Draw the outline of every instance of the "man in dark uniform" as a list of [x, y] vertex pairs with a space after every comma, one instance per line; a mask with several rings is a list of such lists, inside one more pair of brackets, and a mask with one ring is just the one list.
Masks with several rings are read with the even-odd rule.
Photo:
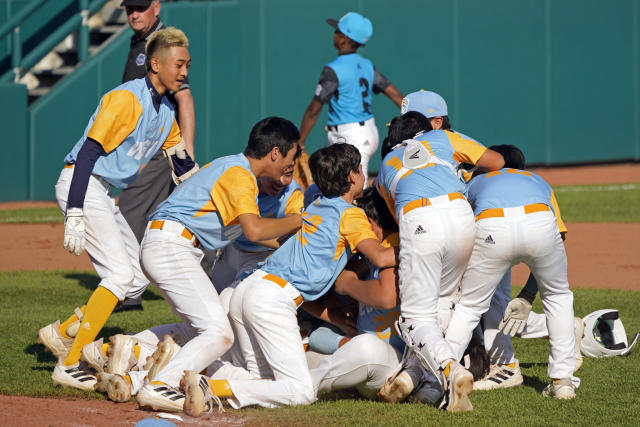
[[[149, 215], [154, 211], [158, 204], [167, 198], [175, 187], [171, 175], [171, 169], [167, 160], [160, 150], [149, 162], [138, 177], [127, 189], [122, 191], [118, 202], [120, 210], [140, 243], [143, 238]], [[153, 32], [165, 27], [158, 17], [161, 6], [159, 0], [123, 0], [121, 4], [125, 8], [129, 24], [134, 33], [131, 39], [130, 49], [125, 66], [123, 76], [123, 83], [134, 79], [143, 78], [147, 73], [145, 50], [146, 41]], [[188, 78], [186, 78], [178, 91], [166, 96], [176, 109], [176, 118], [178, 123], [189, 154], [193, 160], [194, 153], [195, 114], [193, 98], [190, 89]], [[142, 310], [141, 300], [126, 300], [123, 304], [115, 311]]]

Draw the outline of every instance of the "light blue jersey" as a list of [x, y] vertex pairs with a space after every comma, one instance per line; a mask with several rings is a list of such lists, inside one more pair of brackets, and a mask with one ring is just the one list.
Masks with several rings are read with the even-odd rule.
[[374, 79], [374, 66], [368, 59], [362, 57], [356, 53], [352, 53], [339, 56], [326, 65], [335, 72], [338, 79], [337, 93], [331, 99], [329, 104], [328, 125], [336, 125], [357, 122], [363, 122], [373, 117], [370, 109]]
[[297, 289], [305, 300], [310, 301], [316, 300], [326, 293], [333, 284], [336, 278], [345, 266], [349, 255], [355, 251], [358, 244], [362, 241], [369, 238], [377, 239], [363, 210], [348, 203], [340, 197], [330, 198], [320, 197], [309, 206], [302, 215], [303, 224], [301, 230], [293, 237], [289, 239], [266, 260], [262, 270], [286, 280]]
[[[465, 194], [465, 185], [457, 173], [457, 165], [462, 162], [475, 164], [484, 153], [486, 149], [483, 145], [466, 136], [455, 132], [440, 130], [433, 130], [415, 137], [412, 143], [408, 145], [403, 145], [387, 154], [382, 163], [376, 184], [378, 190], [398, 220], [403, 208], [406, 204], [415, 200], [440, 196], [452, 193]], [[414, 159], [419, 150], [426, 163], [413, 168], [405, 166]]]
[[[277, 196], [272, 196], [265, 194], [259, 194], [258, 199], [258, 205], [261, 217], [266, 218], [282, 218], [291, 213], [295, 213], [300, 214], [303, 206], [303, 196], [301, 188], [293, 179], [290, 184], [282, 189]], [[243, 233], [235, 240], [234, 244], [242, 250], [252, 252], [264, 252], [271, 251], [272, 249], [249, 241]]]
[[101, 176], [114, 187], [122, 189], [127, 188], [157, 151], [165, 144], [164, 148], [177, 144], [180, 140], [180, 133], [174, 119], [175, 113], [167, 98], [163, 97], [158, 112], [154, 108], [151, 95], [145, 79], [141, 78], [127, 82], [117, 87], [103, 96], [98, 107], [90, 119], [83, 135], [64, 159], [66, 163], [75, 163], [79, 151], [88, 137], [98, 142], [107, 154], [99, 157], [91, 173]]
[[197, 237], [203, 247], [208, 250], [222, 248], [240, 236], [243, 232], [237, 218], [243, 214], [260, 214], [258, 206], [258, 189], [256, 179], [251, 171], [248, 159], [242, 153], [217, 159], [201, 168], [197, 173], [179, 186], [174, 191], [156, 210], [150, 217], [151, 220], [171, 220], [181, 223]]

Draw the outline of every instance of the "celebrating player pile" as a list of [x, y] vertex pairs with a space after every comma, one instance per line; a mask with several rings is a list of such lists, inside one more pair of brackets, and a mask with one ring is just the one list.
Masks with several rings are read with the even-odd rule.
[[[86, 248], [102, 281], [85, 306], [63, 322], [57, 321], [39, 330], [40, 341], [60, 359], [52, 375], [53, 384], [103, 392], [119, 403], [135, 396], [141, 407], [199, 415], [226, 400], [233, 408], [312, 404], [320, 394], [355, 387], [362, 396], [396, 403], [407, 399], [457, 411], [472, 411], [471, 390], [516, 386], [523, 382], [509, 339], [486, 319], [484, 345], [477, 326], [482, 316], [497, 315], [506, 333], [550, 337], [549, 376], [553, 379], [542, 395], [572, 399], [580, 380], [572, 375], [581, 362], [579, 346], [584, 324], [573, 317], [573, 297], [567, 281], [563, 241], [565, 230], [552, 189], [538, 176], [524, 169], [524, 155], [511, 144], [489, 148], [452, 129], [445, 100], [435, 92], [421, 91], [404, 96], [355, 50], [372, 36], [371, 22], [353, 11], [331, 25], [337, 29], [333, 39], [340, 56], [324, 68], [316, 96], [305, 112], [300, 132], [289, 120], [271, 116], [254, 124], [243, 153], [214, 160], [199, 169], [186, 152], [166, 93], [177, 90], [185, 79], [190, 60], [186, 36], [174, 27], [156, 31], [147, 42], [148, 75], [115, 88], [104, 96], [80, 140], [66, 158], [55, 192], [65, 217], [64, 247], [78, 255]], [[126, 188], [159, 148], [165, 150], [179, 186], [151, 215], [140, 247], [109, 193], [109, 187]], [[132, 336], [117, 335], [107, 344], [94, 340], [119, 300], [138, 297], [152, 280], [182, 324], [157, 326]], [[370, 89], [383, 92], [403, 108], [392, 121], [382, 147], [383, 162], [374, 186], [364, 191], [368, 159], [377, 149], [377, 133], [370, 110]], [[329, 145], [310, 155], [309, 166], [315, 185], [304, 196], [291, 175], [306, 138], [323, 103], [330, 102]], [[510, 286], [509, 268], [521, 261], [531, 267], [532, 277], [525, 292], [505, 308], [502, 286]], [[200, 264], [204, 250], [218, 250], [218, 259], [210, 272]], [[538, 287], [545, 315], [529, 314]]]

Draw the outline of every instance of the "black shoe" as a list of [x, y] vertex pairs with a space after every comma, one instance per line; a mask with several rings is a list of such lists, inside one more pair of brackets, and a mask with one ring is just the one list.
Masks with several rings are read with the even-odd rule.
[[113, 310], [113, 313], [123, 312], [130, 311], [142, 311], [144, 310], [142, 304], [129, 305], [127, 304], [122, 304], [118, 306]]

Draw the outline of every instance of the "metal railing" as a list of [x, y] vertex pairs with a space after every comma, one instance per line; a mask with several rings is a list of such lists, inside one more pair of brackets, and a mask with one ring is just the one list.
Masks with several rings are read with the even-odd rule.
[[78, 0], [80, 11], [66, 21], [23, 58], [22, 53], [22, 41], [20, 35], [20, 27], [28, 17], [32, 15], [46, 0], [32, 0], [0, 28], [0, 40], [11, 33], [12, 38], [11, 69], [0, 77], [0, 81], [6, 82], [11, 81], [18, 82], [22, 76], [24, 70], [29, 70], [34, 66], [59, 43], [72, 32], [79, 28], [78, 41], [78, 60], [81, 62], [87, 59], [89, 52], [89, 36], [88, 21], [90, 16], [98, 11], [109, 0], [93, 0], [90, 4], [88, 0]]

